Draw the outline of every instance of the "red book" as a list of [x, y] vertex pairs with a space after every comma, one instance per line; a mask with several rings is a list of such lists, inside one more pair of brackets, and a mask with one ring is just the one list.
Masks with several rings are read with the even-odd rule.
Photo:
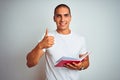
[[62, 57], [56, 62], [55, 67], [64, 67], [65, 64], [74, 62], [77, 63], [81, 62], [84, 58], [90, 54], [90, 52], [88, 52], [80, 58], [79, 59], [68, 57], [63, 57], [65, 56]]

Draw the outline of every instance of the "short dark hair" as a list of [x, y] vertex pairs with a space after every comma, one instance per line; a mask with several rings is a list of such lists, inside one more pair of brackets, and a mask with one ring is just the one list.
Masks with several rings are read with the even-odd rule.
[[69, 11], [69, 12], [71, 16], [71, 12], [70, 7], [65, 4], [60, 4], [56, 6], [54, 10], [54, 16], [56, 14], [56, 10], [61, 7], [66, 7]]

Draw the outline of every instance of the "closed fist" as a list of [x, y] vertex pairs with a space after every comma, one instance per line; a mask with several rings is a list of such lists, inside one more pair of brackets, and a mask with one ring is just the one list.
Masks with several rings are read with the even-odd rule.
[[42, 41], [39, 43], [41, 48], [44, 49], [44, 48], [48, 48], [52, 47], [52, 46], [54, 43], [54, 37], [52, 36], [48, 36], [48, 29], [46, 29], [45, 35]]

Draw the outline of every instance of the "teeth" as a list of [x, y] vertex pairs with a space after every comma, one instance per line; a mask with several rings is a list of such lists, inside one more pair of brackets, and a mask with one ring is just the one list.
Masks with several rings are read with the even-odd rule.
[[62, 24], [62, 26], [66, 24], [64, 23], [60, 23], [61, 26]]

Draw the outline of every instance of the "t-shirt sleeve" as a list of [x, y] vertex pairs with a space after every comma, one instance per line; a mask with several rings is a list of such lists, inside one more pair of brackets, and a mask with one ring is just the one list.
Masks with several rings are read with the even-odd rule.
[[86, 43], [85, 39], [86, 38], [82, 37], [82, 45], [81, 52], [79, 53], [83, 54], [87, 52]]

